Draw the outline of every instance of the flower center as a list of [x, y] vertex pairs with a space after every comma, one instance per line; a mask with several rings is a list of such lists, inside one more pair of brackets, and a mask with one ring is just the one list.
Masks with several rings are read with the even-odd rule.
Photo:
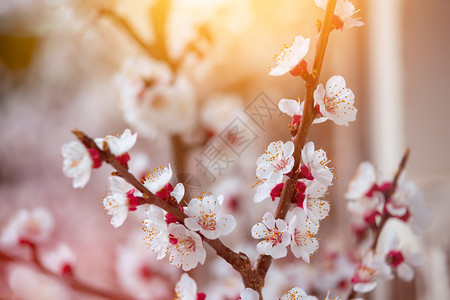
[[324, 101], [325, 105], [325, 109], [329, 112], [334, 114], [336, 110], [337, 106], [337, 104], [335, 100], [335, 98], [331, 98], [325, 97]]
[[216, 226], [217, 224], [215, 218], [212, 218], [214, 217], [207, 214], [203, 215], [199, 221], [201, 227], [206, 230], [210, 230], [212, 231], [216, 230]]
[[364, 265], [359, 265], [356, 270], [355, 274], [352, 279], [352, 283], [356, 283], [361, 282], [366, 283], [371, 281], [374, 276], [375, 272], [375, 270]]
[[284, 169], [287, 165], [287, 163], [288, 163], [286, 158], [282, 157], [283, 158], [280, 158], [279, 162], [275, 163], [274, 166], [274, 167], [276, 171], [280, 171]]
[[270, 195], [272, 199], [274, 202], [276, 197], [280, 197], [282, 192], [283, 186], [284, 188], [284, 183], [279, 183], [271, 190]]
[[186, 252], [195, 252], [196, 248], [195, 242], [193, 238], [187, 237], [180, 241], [181, 246], [185, 248], [186, 250]]
[[400, 264], [404, 262], [404, 257], [401, 252], [401, 251], [396, 250], [392, 250], [386, 255], [386, 259], [391, 266], [395, 268], [399, 266]]
[[312, 174], [311, 173], [310, 168], [306, 165], [302, 165], [301, 168], [301, 172], [304, 177], [309, 180], [314, 180], [314, 178]]
[[271, 230], [269, 234], [268, 239], [273, 245], [277, 245], [277, 244], [282, 242], [282, 233], [276, 228], [275, 228]]

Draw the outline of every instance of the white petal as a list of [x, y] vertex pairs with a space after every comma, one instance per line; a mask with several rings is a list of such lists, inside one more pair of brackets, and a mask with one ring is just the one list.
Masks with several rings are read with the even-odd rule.
[[320, 105], [320, 106], [324, 105], [324, 101], [326, 93], [323, 85], [321, 84], [319, 84], [314, 92], [314, 97], [315, 105]]
[[377, 282], [370, 282], [368, 283], [356, 283], [353, 287], [353, 289], [357, 292], [362, 293], [366, 293], [371, 291], [376, 288]]
[[227, 235], [233, 231], [236, 225], [236, 221], [234, 217], [231, 215], [224, 215], [219, 221], [217, 226], [219, 227], [222, 233], [222, 235]]
[[308, 164], [312, 162], [314, 155], [315, 147], [313, 142], [311, 141], [304, 146], [301, 152], [302, 161], [304, 164]]
[[327, 81], [326, 86], [326, 93], [327, 97], [332, 98], [334, 98], [338, 92], [342, 89], [346, 87], [346, 83], [344, 78], [342, 76], [338, 75], [334, 75]]
[[284, 220], [280, 219], [276, 219], [275, 224], [277, 228], [279, 231], [283, 231], [287, 230], [287, 224]]
[[400, 278], [406, 281], [411, 281], [414, 277], [414, 272], [412, 268], [407, 264], [405, 263], [401, 263], [397, 268], [397, 272]]
[[268, 232], [267, 228], [264, 224], [260, 223], [258, 223], [253, 226], [251, 231], [252, 235], [253, 238], [257, 239], [261, 239], [265, 238], [268, 234]]
[[294, 116], [292, 115], [297, 115], [301, 114], [300, 109], [300, 105], [298, 101], [290, 99], [281, 99], [278, 105], [279, 110], [284, 113], [292, 117]]
[[201, 216], [202, 206], [201, 199], [197, 198], [192, 198], [189, 202], [187, 207], [188, 209], [186, 213], [190, 216]]
[[291, 70], [291, 67], [287, 65], [281, 65], [281, 64], [273, 68], [272, 69], [269, 73], [269, 75], [274, 76], [280, 76], [285, 74]]
[[241, 300], [259, 300], [259, 295], [255, 290], [248, 288], [247, 288], [240, 293]]
[[293, 142], [289, 141], [285, 143], [283, 147], [283, 153], [285, 158], [291, 157], [294, 151], [294, 146]]
[[266, 212], [262, 219], [262, 223], [268, 227], [266, 228], [273, 229], [275, 226], [275, 219], [271, 212]]
[[294, 43], [292, 47], [292, 51], [295, 56], [297, 57], [299, 62], [300, 62], [307, 53], [309, 49], [310, 39], [306, 39], [302, 36], [297, 36], [294, 41]]
[[287, 251], [286, 246], [284, 246], [280, 244], [278, 244], [272, 248], [272, 251], [271, 256], [275, 259], [281, 258], [286, 256], [287, 255]]
[[108, 136], [105, 138], [108, 144], [108, 146], [111, 152], [116, 156], [121, 155], [127, 152], [133, 147], [136, 142], [137, 137], [137, 133], [131, 135], [131, 131], [127, 128], [119, 138], [115, 136]]
[[265, 240], [257, 244], [257, 250], [259, 254], [267, 255], [271, 255], [272, 251], [273, 247], [272, 249], [273, 244], [272, 243]]
[[218, 196], [217, 199], [218, 202], [220, 206], [223, 204], [224, 197], [222, 194]]
[[178, 183], [175, 187], [173, 191], [169, 194], [172, 196], [176, 199], [179, 204], [182, 199], [183, 199], [185, 193], [185, 189], [183, 184], [182, 183]]
[[112, 217], [110, 221], [111, 224], [116, 228], [122, 225], [126, 219], [127, 217], [128, 212], [128, 208], [126, 207], [122, 207], [124, 208], [119, 209]]
[[187, 218], [183, 221], [185, 222], [185, 226], [189, 229], [193, 231], [200, 231], [198, 230], [202, 229], [195, 218]]

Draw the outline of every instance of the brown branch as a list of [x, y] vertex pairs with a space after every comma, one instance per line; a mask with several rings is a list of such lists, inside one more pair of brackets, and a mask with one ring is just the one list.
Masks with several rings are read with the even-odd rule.
[[[88, 148], [94, 149], [98, 151], [101, 159], [112, 166], [116, 170], [119, 175], [141, 192], [142, 191], [144, 203], [151, 204], [159, 207], [176, 217], [179, 222], [184, 225], [184, 219], [188, 217], [179, 207], [178, 205], [167, 202], [159, 198], [150, 191], [130, 173], [128, 171], [123, 165], [119, 163], [114, 155], [106, 147], [103, 151], [97, 146], [94, 140], [79, 130], [73, 130], [73, 132], [82, 143]], [[206, 238], [199, 233], [204, 241], [208, 244], [215, 250], [217, 255], [221, 257], [231, 265], [241, 275], [244, 285], [255, 290], [259, 290], [262, 288], [263, 280], [254, 269], [252, 271], [250, 261], [246, 255], [242, 253], [236, 253], [222, 243], [219, 239], [211, 240]]]
[[106, 9], [101, 9], [100, 11], [100, 15], [103, 15], [108, 17], [114, 21], [124, 29], [127, 33], [135, 42], [141, 46], [143, 50], [149, 53], [153, 52], [152, 51], [152, 47], [141, 39], [128, 22], [123, 18], [115, 13], [114, 11]]
[[[294, 138], [294, 153], [295, 163], [293, 169], [289, 175], [289, 177], [283, 188], [279, 203], [275, 215], [275, 219], [285, 219], [287, 213], [289, 209], [291, 200], [294, 194], [297, 181], [299, 177], [298, 170], [301, 157], [301, 150], [305, 143], [309, 128], [316, 116], [314, 105], [313, 93], [317, 86], [328, 40], [329, 34], [332, 30], [332, 20], [337, 0], [329, 0], [325, 12], [324, 23], [319, 34], [314, 63], [313, 71], [306, 82], [306, 98], [302, 116], [302, 120], [299, 128]], [[263, 279], [264, 279], [271, 264], [272, 256], [261, 255], [259, 256], [256, 269]]]
[[180, 135], [172, 135], [171, 138], [171, 142], [173, 153], [175, 172], [176, 170], [176, 176], [178, 180], [178, 182], [180, 182], [184, 184], [186, 183], [187, 176], [186, 171], [186, 160], [188, 152], [188, 148], [182, 139]]
[[302, 120], [296, 135], [294, 138], [294, 144], [295, 146], [293, 155], [295, 159], [293, 170], [297, 170], [299, 166], [301, 157], [301, 151], [305, 144], [309, 129], [317, 114], [316, 110], [314, 107], [314, 98], [313, 96], [319, 82], [319, 79], [330, 32], [333, 30], [332, 21], [337, 0], [328, 0], [323, 24], [320, 31], [316, 48], [316, 53], [312, 72], [305, 84], [306, 88], [306, 94], [305, 103], [302, 114]]
[[115, 12], [107, 9], [101, 9], [100, 14], [110, 18], [126, 31], [126, 33], [146, 52], [152, 57], [159, 60], [165, 61], [171, 68], [175, 72], [178, 68], [178, 63], [171, 60], [167, 52], [166, 44], [165, 33], [171, 2], [170, 0], [159, 0], [151, 9], [150, 11], [155, 38], [154, 43], [149, 44], [142, 40], [129, 23]]
[[62, 276], [56, 273], [51, 271], [45, 267], [39, 259], [36, 246], [32, 245], [29, 245], [32, 251], [32, 259], [31, 261], [16, 257], [10, 255], [1, 251], [0, 252], [0, 260], [5, 261], [9, 263], [13, 263], [31, 264], [42, 273], [50, 277], [54, 278], [63, 282], [74, 290], [84, 293], [100, 297], [107, 299], [116, 300], [131, 300], [134, 298], [129, 295], [121, 293], [117, 291], [106, 291], [92, 286], [82, 282], [78, 280], [73, 277], [66, 276]]
[[[394, 193], [398, 185], [398, 181], [406, 166], [409, 157], [410, 151], [408, 147], [404, 153], [398, 168], [394, 176], [391, 188], [385, 196], [385, 201], [387, 201]], [[372, 244], [370, 248], [372, 252], [375, 251], [377, 247], [381, 233], [383, 230], [387, 222], [391, 217], [387, 214], [383, 214], [382, 218], [379, 224], [374, 230], [374, 234], [375, 236]], [[347, 299], [351, 299], [357, 296], [359, 294], [354, 291], [352, 286], [352, 290], [350, 294]]]

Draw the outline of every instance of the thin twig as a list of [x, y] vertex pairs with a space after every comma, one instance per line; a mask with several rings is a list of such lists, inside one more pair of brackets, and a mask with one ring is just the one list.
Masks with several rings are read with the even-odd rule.
[[141, 39], [139, 35], [138, 35], [127, 21], [123, 18], [115, 13], [114, 11], [106, 9], [101, 9], [100, 11], [100, 15], [104, 15], [110, 18], [122, 27], [135, 42], [141, 46], [144, 51], [150, 53], [152, 52], [152, 47]]
[[15, 263], [31, 264], [42, 273], [48, 276], [62, 281], [69, 286], [74, 290], [88, 294], [93, 295], [107, 299], [116, 300], [130, 300], [135, 299], [129, 295], [123, 294], [117, 291], [108, 291], [97, 288], [82, 282], [78, 280], [73, 277], [66, 276], [62, 276], [58, 274], [51, 271], [44, 266], [40, 260], [37, 251], [36, 246], [30, 246], [32, 253], [32, 261], [26, 260], [21, 258], [15, 257], [1, 251], [0, 252], [0, 260], [2, 260], [10, 263], [14, 262]]

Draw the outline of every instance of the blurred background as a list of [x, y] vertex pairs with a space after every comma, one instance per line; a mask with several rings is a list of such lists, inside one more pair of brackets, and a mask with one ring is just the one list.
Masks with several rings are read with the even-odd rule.
[[[256, 159], [271, 141], [289, 140], [289, 117], [276, 111], [279, 99], [304, 97], [303, 80], [290, 76], [267, 76], [275, 55], [298, 34], [311, 38], [310, 50], [305, 59], [311, 67], [314, 58], [317, 33], [316, 20], [323, 18], [323, 11], [311, 0], [166, 0], [2, 0], [0, 5], [0, 228], [4, 228], [20, 209], [45, 208], [55, 217], [55, 225], [49, 239], [39, 247], [41, 253], [49, 253], [61, 242], [67, 243], [76, 255], [75, 272], [77, 278], [101, 289], [124, 292], [138, 299], [172, 299], [174, 286], [181, 273], [165, 261], [156, 261], [142, 242], [141, 215], [130, 216], [118, 230], [111, 226], [102, 204], [111, 169], [108, 165], [94, 171], [85, 189], [72, 189], [72, 182], [62, 174], [61, 145], [75, 139], [70, 130], [77, 128], [95, 138], [130, 128], [138, 133], [138, 143], [131, 153], [135, 175], [140, 176], [156, 167], [171, 164], [176, 179], [185, 183], [192, 196], [202, 192], [224, 193], [228, 210], [235, 215], [240, 229], [225, 239], [235, 251], [245, 251], [253, 261], [258, 256], [249, 231], [267, 209], [275, 209], [271, 201], [253, 204]], [[274, 264], [268, 275], [265, 299], [275, 299], [295, 284], [323, 298], [329, 288], [347, 294], [345, 281], [334, 279], [317, 284], [330, 263], [328, 253], [343, 253], [353, 241], [344, 194], [359, 163], [367, 159], [388, 176], [394, 173], [406, 147], [410, 148], [411, 154], [404, 177], [415, 182], [422, 192], [434, 219], [420, 240], [405, 233], [413, 245], [423, 251], [424, 261], [413, 282], [392, 281], [382, 284], [365, 299], [450, 299], [449, 277], [450, 237], [447, 233], [450, 185], [450, 149], [447, 86], [450, 82], [448, 49], [450, 42], [446, 29], [450, 27], [450, 2], [446, 0], [353, 0], [366, 26], [331, 33], [320, 80], [324, 84], [332, 75], [341, 74], [356, 96], [357, 120], [348, 127], [336, 126], [330, 122], [313, 126], [308, 138], [327, 151], [337, 175], [329, 197], [333, 202], [331, 214], [321, 226], [321, 252], [309, 266], [300, 261]], [[68, 288], [59, 281], [50, 279], [24, 264], [0, 260], [0, 299], [100, 299]], [[209, 251], [207, 263], [191, 272], [202, 292], [214, 299], [236, 299], [242, 287], [238, 277]], [[28, 254], [21, 249], [9, 248], [3, 251], [23, 257]], [[245, 136], [240, 144], [234, 134], [245, 129]], [[219, 161], [210, 161], [211, 148], [218, 153]], [[24, 286], [23, 280], [37, 283]], [[351, 268], [352, 263], [347, 261], [344, 268]]]

